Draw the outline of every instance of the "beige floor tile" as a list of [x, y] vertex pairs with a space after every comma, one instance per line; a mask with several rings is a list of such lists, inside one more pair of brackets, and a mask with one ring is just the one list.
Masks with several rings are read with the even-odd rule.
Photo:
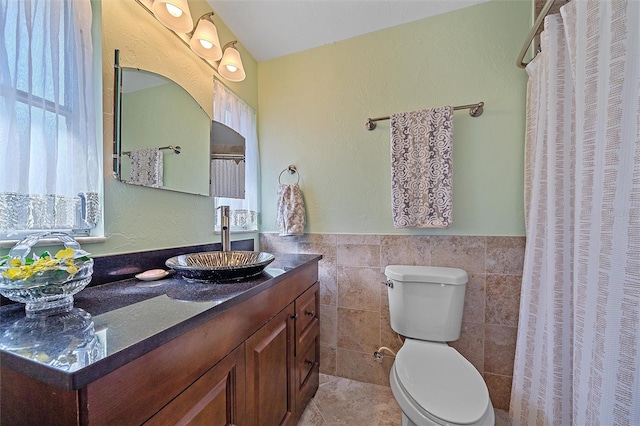
[[[389, 387], [385, 386], [363, 383], [344, 378], [320, 374], [320, 386], [317, 393], [305, 410], [297, 426], [342, 426], [346, 425], [359, 426], [401, 426], [401, 412]], [[507, 411], [495, 409], [495, 426], [512, 426]]]
[[388, 386], [369, 384], [338, 377], [321, 375], [321, 384], [314, 398], [307, 407], [298, 426], [327, 426], [360, 425], [397, 426], [401, 425], [401, 412]]

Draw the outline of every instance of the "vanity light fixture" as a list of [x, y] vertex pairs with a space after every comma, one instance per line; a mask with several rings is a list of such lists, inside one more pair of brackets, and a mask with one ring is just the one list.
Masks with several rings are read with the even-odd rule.
[[189, 46], [192, 51], [200, 57], [226, 80], [233, 82], [239, 82], [244, 80], [246, 76], [239, 51], [235, 47], [237, 39], [226, 44], [221, 48], [216, 26], [212, 19], [214, 12], [204, 13], [197, 21], [195, 29], [189, 8], [188, 0], [134, 0], [162, 24]]
[[222, 58], [223, 52], [221, 48], [216, 26], [211, 19], [213, 12], [204, 15], [200, 18], [192, 35], [189, 43], [192, 50], [199, 56], [207, 60], [218, 61]]
[[224, 54], [219, 64], [218, 73], [224, 78], [233, 82], [239, 82], [244, 80], [246, 76], [241, 59], [240, 54], [235, 47], [236, 41], [228, 42], [223, 49]]
[[152, 12], [156, 19], [162, 23], [166, 27], [177, 33], [188, 33], [192, 31], [193, 27], [193, 23], [187, 0], [154, 0], [152, 6]]

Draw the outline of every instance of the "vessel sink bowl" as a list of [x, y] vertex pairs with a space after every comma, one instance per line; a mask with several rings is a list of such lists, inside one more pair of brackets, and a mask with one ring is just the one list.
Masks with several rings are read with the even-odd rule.
[[219, 282], [228, 281], [236, 281], [255, 276], [261, 273], [267, 265], [274, 261], [275, 257], [271, 253], [248, 251], [218, 251], [214, 252], [205, 252], [186, 254], [173, 257], [169, 259], [165, 262], [166, 266], [173, 269], [184, 278], [189, 281]]

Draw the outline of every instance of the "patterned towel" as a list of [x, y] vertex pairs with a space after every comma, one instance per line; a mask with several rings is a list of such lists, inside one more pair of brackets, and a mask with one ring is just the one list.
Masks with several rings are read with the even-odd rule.
[[303, 235], [305, 220], [305, 210], [301, 191], [298, 184], [281, 184], [278, 186], [277, 201], [277, 224], [280, 231], [279, 236]]
[[450, 226], [452, 219], [452, 167], [453, 107], [443, 107], [390, 115], [391, 149], [391, 174], [393, 223], [395, 228], [409, 227], [430, 228], [441, 228]]
[[132, 150], [130, 154], [131, 161], [130, 172], [130, 179], [127, 183], [151, 187], [163, 187], [163, 152], [158, 148], [142, 148]]

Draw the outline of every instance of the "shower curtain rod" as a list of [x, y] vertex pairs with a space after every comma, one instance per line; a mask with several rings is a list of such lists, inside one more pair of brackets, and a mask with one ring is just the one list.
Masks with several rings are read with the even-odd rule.
[[217, 153], [213, 153], [211, 157], [212, 159], [227, 160], [233, 160], [244, 161], [245, 159], [245, 155], [241, 154], [233, 154]]
[[538, 30], [541, 26], [545, 18], [549, 12], [556, 0], [547, 0], [542, 8], [531, 29], [525, 41], [516, 61], [516, 65], [520, 68], [524, 69], [528, 65], [529, 61], [528, 63], [523, 62], [525, 56], [530, 47], [533, 40]]
[[[484, 102], [480, 102], [478, 103], [458, 106], [454, 106], [452, 110], [458, 110], [469, 109], [469, 115], [473, 117], [478, 117], [483, 114], [483, 110]], [[365, 128], [370, 131], [376, 129], [376, 121], [389, 120], [391, 116], [385, 116], [387, 117], [369, 118], [365, 124]]]

